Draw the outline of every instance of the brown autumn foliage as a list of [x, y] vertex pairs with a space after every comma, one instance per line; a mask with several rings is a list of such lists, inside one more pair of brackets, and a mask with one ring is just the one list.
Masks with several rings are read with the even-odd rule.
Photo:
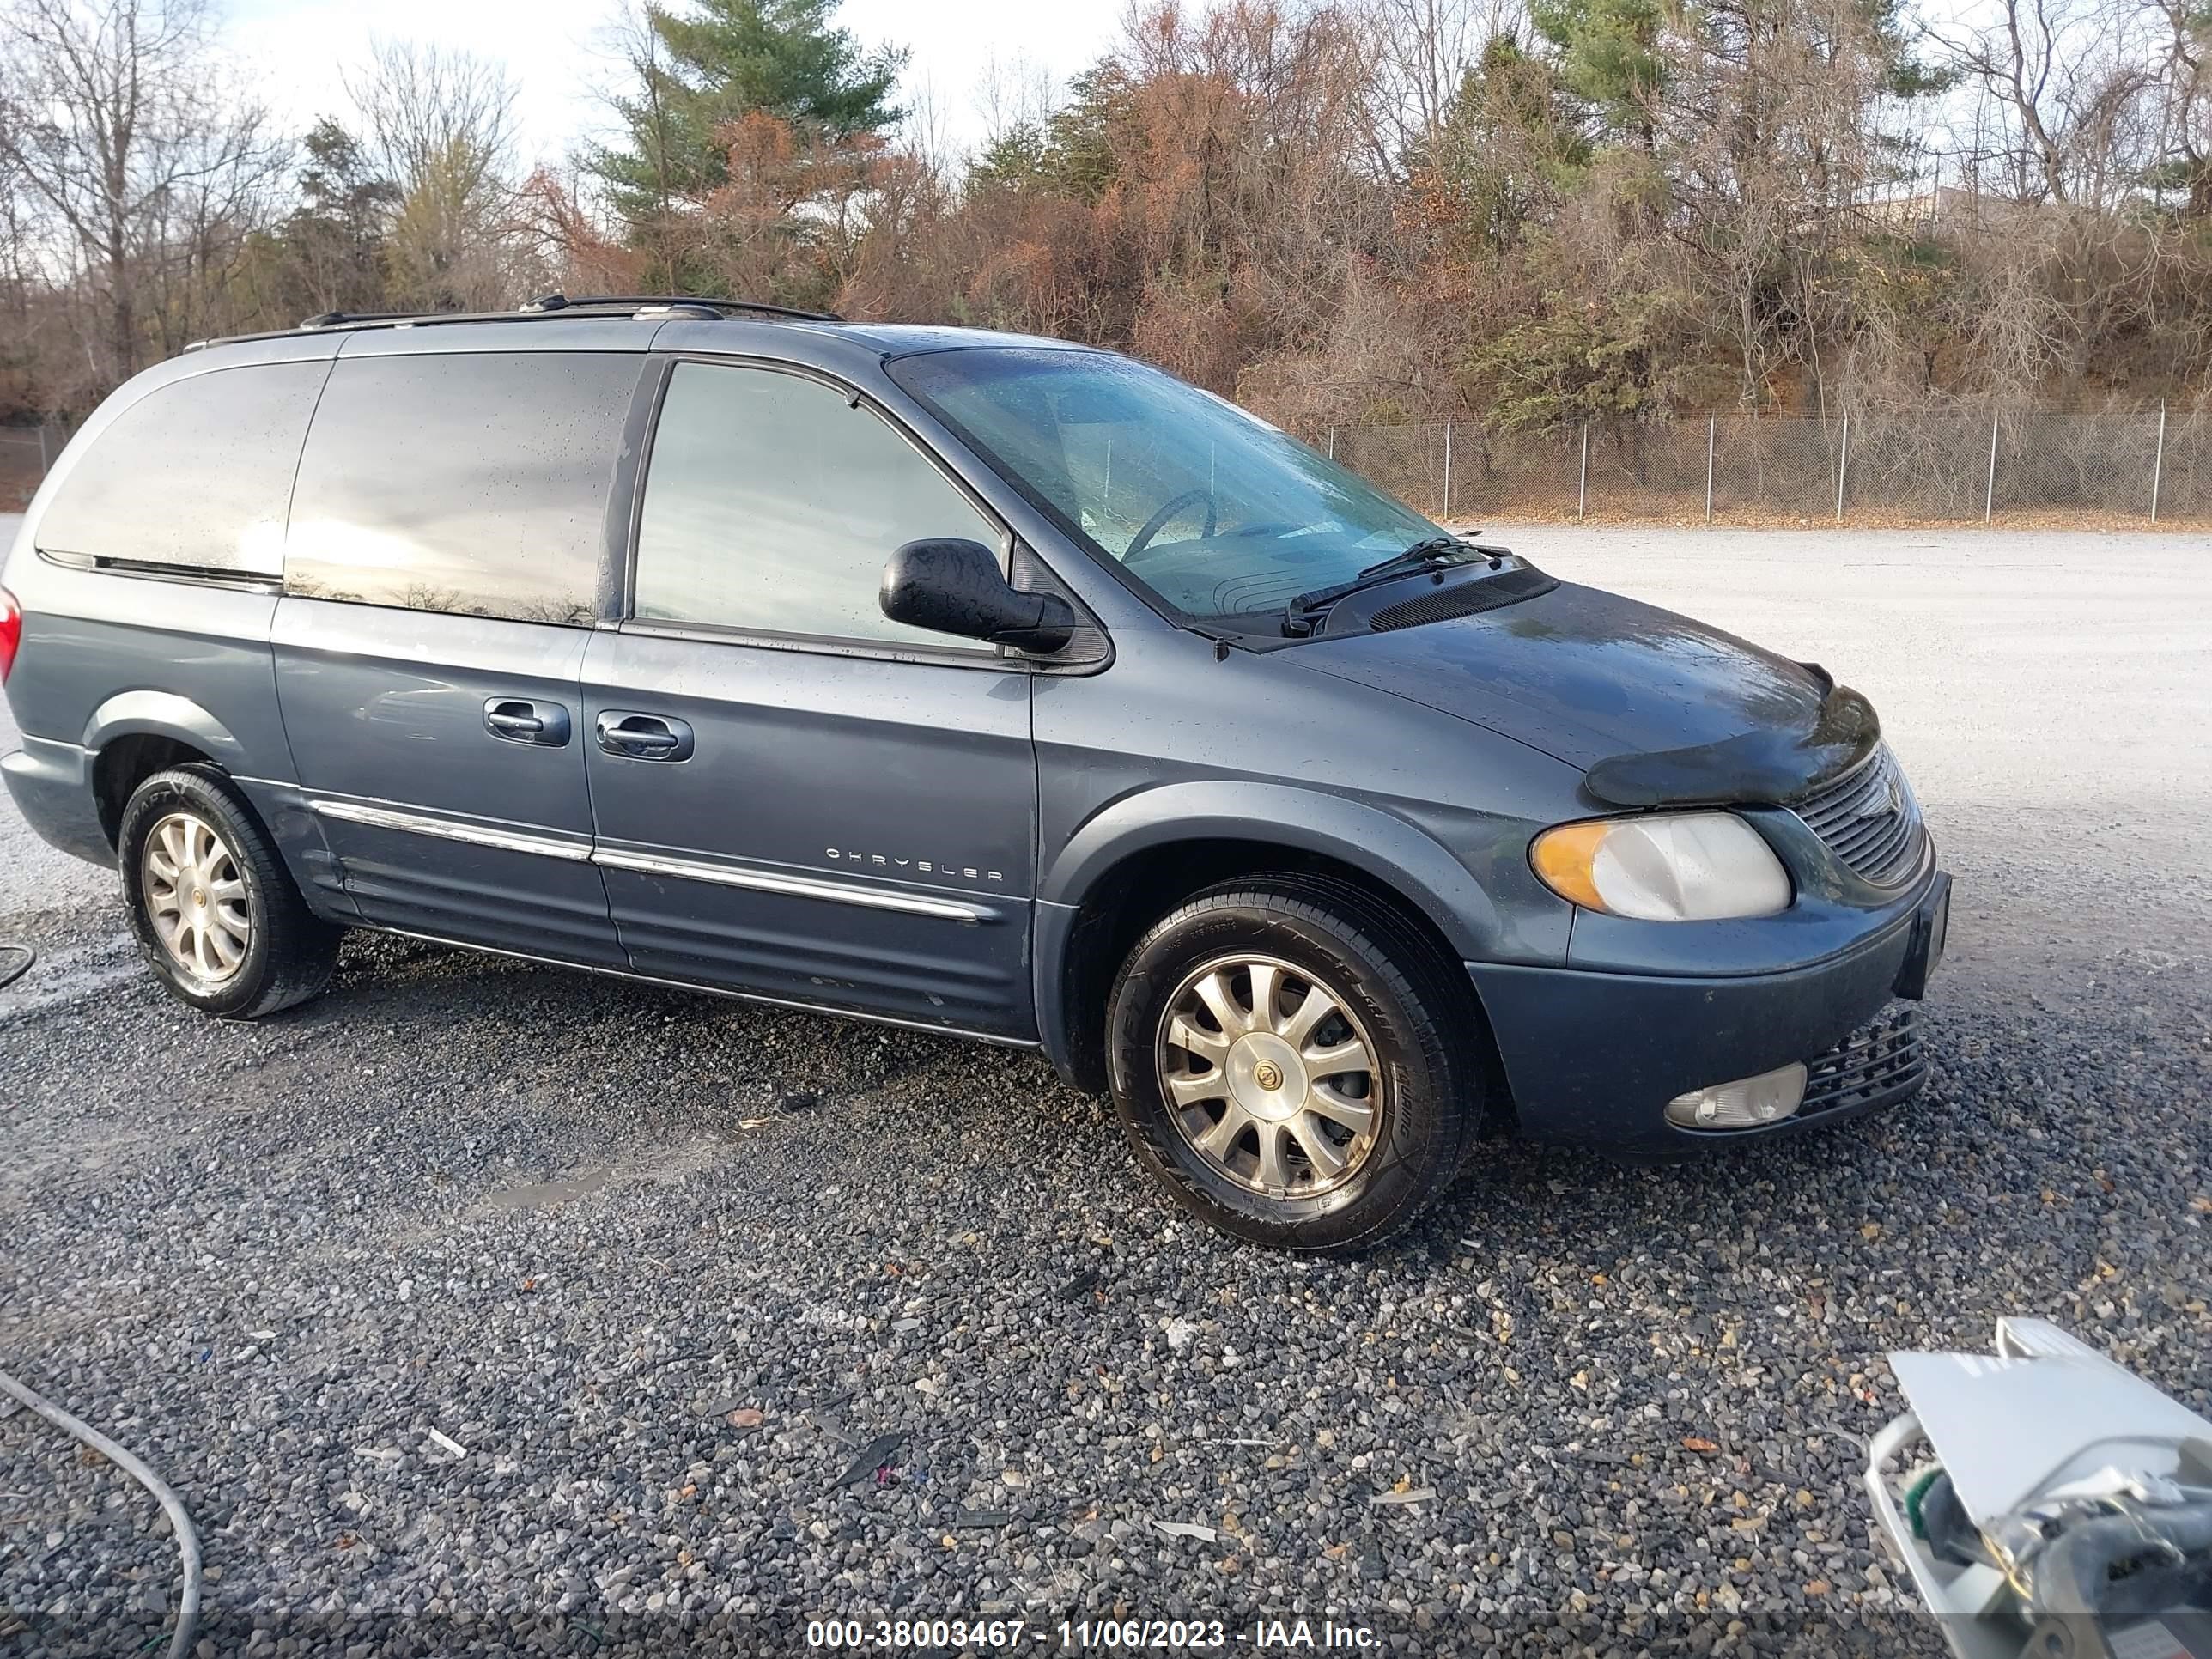
[[[119, 224], [112, 261], [88, 267], [40, 189], [64, 157], [0, 152], [0, 304], [14, 324], [0, 349], [0, 399], [20, 410], [81, 412], [127, 371], [195, 335], [289, 325], [307, 312], [391, 303], [458, 307], [548, 290], [627, 291], [669, 270], [700, 288], [893, 320], [950, 321], [1070, 337], [1133, 350], [1297, 428], [1478, 414], [1493, 427], [1632, 426], [1691, 414], [2203, 402], [2212, 356], [2212, 21], [2177, 0], [2042, 0], [2058, 32], [2044, 64], [2007, 58], [2006, 0], [1987, 33], [1917, 17], [1885, 0], [1212, 0], [1135, 10], [1117, 47], [1046, 112], [1000, 125], [966, 166], [876, 131], [839, 132], [755, 108], [720, 129], [715, 182], [624, 220], [578, 179], [549, 167], [502, 173], [504, 108], [480, 65], [429, 63], [406, 88], [466, 88], [474, 100], [429, 112], [441, 145], [395, 173], [335, 127], [313, 134], [298, 198], [272, 187], [264, 120], [241, 104], [210, 128], [205, 93], [156, 109], [188, 163], [223, 181]], [[195, 88], [204, 29], [149, 67]]]
[[1478, 413], [1509, 427], [1662, 419], [1686, 413], [1937, 409], [2039, 400], [2075, 404], [2202, 397], [2212, 350], [2212, 218], [2159, 180], [2154, 113], [2204, 125], [2203, 104], [2114, 58], [2092, 91], [2136, 105], [2137, 122], [2074, 123], [2055, 177], [2105, 184], [2003, 194], [2029, 110], [1934, 188], [1914, 193], [1897, 113], [1916, 73], [1897, 19], [1870, 0], [1722, 0], [1650, 17], [1651, 84], [1613, 85], [1577, 64], [1573, 41], [1635, 0], [1572, 0], [1539, 36], [1524, 25], [1486, 39], [1425, 126], [1377, 106], [1391, 62], [1424, 46], [1389, 29], [1422, 9], [1229, 0], [1199, 9], [1164, 3], [1133, 16], [1122, 44], [1045, 124], [1000, 133], [962, 179], [880, 141], [817, 138], [762, 113], [728, 131], [731, 185], [685, 209], [727, 290], [830, 306], [854, 317], [964, 322], [1091, 341], [1132, 350], [1298, 428]]

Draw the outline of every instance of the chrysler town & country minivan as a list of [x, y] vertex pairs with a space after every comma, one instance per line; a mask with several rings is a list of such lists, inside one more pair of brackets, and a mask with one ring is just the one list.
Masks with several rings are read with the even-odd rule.
[[344, 928], [369, 927], [602, 972], [1039, 1048], [1072, 1084], [1110, 1090], [1138, 1158], [1192, 1212], [1243, 1237], [1304, 1250], [1355, 1248], [1398, 1228], [1448, 1183], [1491, 1127], [1634, 1158], [1662, 1158], [1837, 1121], [1917, 1090], [1927, 1065], [1912, 1008], [1943, 948], [1948, 881], [1869, 703], [1822, 671], [1454, 535], [1258, 418], [1133, 360], [1060, 342], [953, 329], [864, 325], [738, 301], [549, 299], [494, 317], [345, 318], [195, 349], [118, 389], [78, 433], [33, 502], [0, 581], [0, 671], [24, 740], [0, 765], [23, 816], [54, 845], [117, 867], [140, 948], [170, 993], [218, 1017], [270, 1015], [323, 988]]

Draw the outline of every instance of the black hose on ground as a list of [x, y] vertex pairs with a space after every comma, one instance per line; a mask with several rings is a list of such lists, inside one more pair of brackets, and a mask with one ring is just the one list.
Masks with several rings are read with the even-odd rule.
[[0, 988], [3, 988], [26, 973], [37, 959], [34, 949], [28, 945], [9, 941], [0, 941], [0, 952], [7, 953], [15, 959], [0, 962]]
[[176, 1623], [169, 1649], [169, 1659], [185, 1659], [195, 1644], [201, 1592], [202, 1556], [197, 1534], [178, 1496], [160, 1476], [129, 1450], [42, 1396], [5, 1371], [0, 1370], [0, 1389], [81, 1442], [96, 1449], [131, 1476], [156, 1498], [170, 1522], [183, 1563], [183, 1583]]

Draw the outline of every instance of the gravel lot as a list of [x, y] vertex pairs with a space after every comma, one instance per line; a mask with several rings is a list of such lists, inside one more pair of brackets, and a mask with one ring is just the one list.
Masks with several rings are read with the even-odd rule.
[[[1300, 1263], [1231, 1245], [1181, 1222], [1138, 1178], [1108, 1114], [1025, 1055], [362, 938], [327, 998], [266, 1025], [217, 1025], [173, 1006], [131, 964], [106, 875], [45, 854], [0, 806], [0, 936], [36, 943], [41, 964], [0, 997], [0, 1364], [137, 1449], [179, 1487], [208, 1549], [207, 1653], [789, 1651], [815, 1616], [1189, 1617], [1362, 1621], [1416, 1652], [1942, 1650], [1866, 1529], [1858, 1443], [1899, 1409], [1885, 1350], [1985, 1342], [1999, 1313], [2050, 1314], [2203, 1411], [2210, 1406], [2212, 900], [2203, 850], [2212, 823], [2212, 549], [2186, 538], [1583, 532], [1504, 534], [1553, 570], [1680, 606], [1827, 665], [1876, 699], [1960, 881], [1950, 961], [1929, 1006], [1939, 1061], [1922, 1100], [1862, 1125], [1661, 1172], [1501, 1145], [1411, 1239], [1359, 1263]], [[135, 1486], [23, 1412], [0, 1420], [0, 1648], [25, 1654], [122, 1654], [159, 1644], [176, 1587], [175, 1553]]]

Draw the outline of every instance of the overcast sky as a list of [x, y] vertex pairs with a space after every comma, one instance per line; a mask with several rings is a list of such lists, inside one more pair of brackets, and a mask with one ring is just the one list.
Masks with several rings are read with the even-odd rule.
[[[559, 160], [604, 116], [594, 93], [611, 77], [606, 36], [623, 0], [380, 0], [372, 8], [354, 0], [227, 0], [228, 36], [246, 57], [262, 94], [289, 124], [302, 129], [317, 116], [344, 109], [342, 76], [366, 56], [371, 33], [453, 46], [504, 63], [520, 88], [520, 161]], [[901, 94], [907, 103], [929, 93], [951, 142], [972, 144], [983, 125], [974, 98], [993, 58], [1011, 68], [1024, 59], [1061, 82], [1095, 60], [1116, 35], [1122, 0], [847, 0], [838, 17], [868, 47], [889, 42], [912, 50]]]

